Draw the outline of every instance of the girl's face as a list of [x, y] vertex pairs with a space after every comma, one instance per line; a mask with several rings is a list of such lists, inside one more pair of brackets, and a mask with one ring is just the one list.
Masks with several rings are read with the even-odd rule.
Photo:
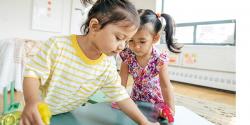
[[96, 47], [100, 52], [105, 54], [109, 56], [118, 54], [121, 51], [125, 48], [125, 42], [129, 40], [136, 32], [137, 31], [137, 27], [134, 25], [128, 25], [129, 22], [125, 21], [119, 21], [121, 22], [108, 24], [103, 28], [99, 30], [95, 31], [94, 31], [92, 36], [94, 43]]
[[158, 35], [154, 35], [154, 33], [152, 33], [151, 27], [145, 26], [141, 28], [136, 32], [136, 33], [129, 41], [129, 47], [136, 55], [137, 56], [146, 56], [147, 54], [151, 54], [152, 47], [154, 43], [155, 43], [159, 40]]

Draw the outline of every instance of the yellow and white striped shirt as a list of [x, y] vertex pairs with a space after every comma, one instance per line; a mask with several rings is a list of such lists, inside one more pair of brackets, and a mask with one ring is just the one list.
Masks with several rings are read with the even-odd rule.
[[57, 37], [51, 38], [43, 44], [40, 50], [36, 56], [32, 57], [26, 65], [25, 70], [24, 77], [32, 77], [39, 78], [41, 82], [41, 89], [43, 94], [44, 100], [49, 106], [53, 114], [57, 114], [67, 112], [73, 110], [81, 105], [87, 101], [89, 96], [93, 95], [97, 90], [101, 90], [106, 96], [110, 98], [110, 101], [120, 101], [129, 97], [125, 89], [121, 84], [119, 75], [114, 64], [114, 58], [107, 57], [104, 53], [96, 60], [92, 60], [87, 57], [81, 50], [79, 45], [76, 39], [76, 35], [69, 36]]

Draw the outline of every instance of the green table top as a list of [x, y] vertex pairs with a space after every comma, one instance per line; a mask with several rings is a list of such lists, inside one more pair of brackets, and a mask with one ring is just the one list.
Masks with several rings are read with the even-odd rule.
[[[111, 103], [100, 103], [96, 104], [88, 104], [75, 110], [68, 113], [61, 114], [53, 116], [51, 121], [51, 125], [135, 125], [137, 124], [133, 121], [121, 111], [116, 109], [113, 109], [110, 104]], [[151, 121], [157, 121], [154, 114], [153, 107], [150, 103], [137, 102], [137, 104], [139, 108], [147, 118]]]

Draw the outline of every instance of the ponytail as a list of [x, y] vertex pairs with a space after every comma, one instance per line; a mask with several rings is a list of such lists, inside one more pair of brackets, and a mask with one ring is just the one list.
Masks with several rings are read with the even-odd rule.
[[170, 51], [174, 53], [178, 53], [182, 52], [180, 50], [182, 47], [174, 41], [174, 31], [175, 25], [174, 21], [170, 15], [166, 14], [157, 14], [151, 10], [149, 9], [139, 9], [138, 11], [140, 18], [140, 27], [143, 27], [145, 24], [150, 23], [153, 25], [154, 29], [154, 33], [160, 33], [162, 30], [163, 24], [160, 19], [160, 17], [163, 17], [165, 19], [166, 23], [166, 25], [163, 30], [164, 30], [165, 34], [165, 38], [167, 46], [169, 50]]
[[166, 22], [166, 26], [164, 27], [165, 37], [166, 43], [169, 50], [174, 53], [178, 53], [182, 52], [179, 50], [183, 47], [181, 46], [177, 43], [176, 42], [175, 40], [174, 42], [174, 32], [175, 28], [174, 30], [175, 26], [173, 25], [175, 25], [173, 20], [171, 16], [167, 14], [163, 14], [165, 13], [161, 14], [161, 18], [162, 17], [164, 18]]

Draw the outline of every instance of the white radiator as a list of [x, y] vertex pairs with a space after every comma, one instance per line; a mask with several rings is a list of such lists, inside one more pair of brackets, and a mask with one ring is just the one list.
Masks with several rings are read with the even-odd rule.
[[235, 82], [236, 84], [235, 77], [235, 73], [225, 72], [221, 72], [205, 70], [196, 69], [181, 67], [173, 66], [169, 66], [169, 75], [171, 80], [188, 83], [198, 85], [215, 88], [226, 90], [235, 91]]

